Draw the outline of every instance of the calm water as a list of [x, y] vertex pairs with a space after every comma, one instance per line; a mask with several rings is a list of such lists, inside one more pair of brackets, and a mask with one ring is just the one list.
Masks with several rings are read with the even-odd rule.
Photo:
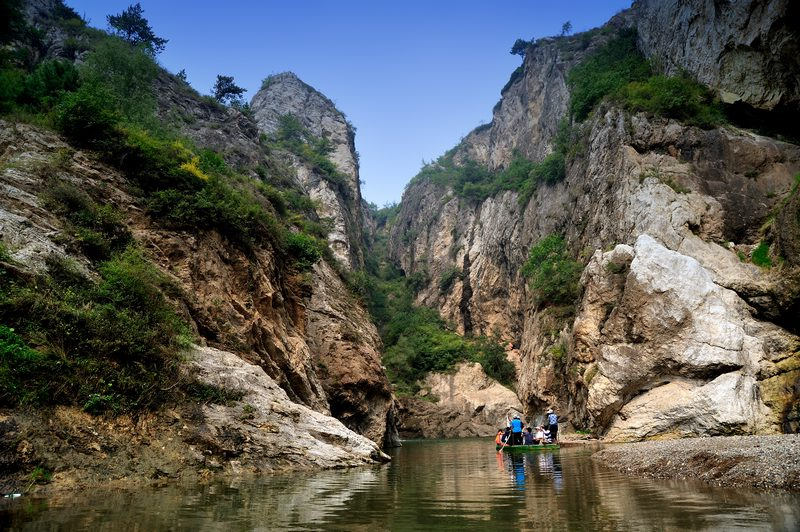
[[94, 491], [48, 499], [24, 498], [0, 501], [0, 528], [19, 530], [321, 530], [440, 530], [444, 529], [529, 530], [599, 530], [759, 529], [800, 530], [800, 495], [749, 493], [745, 490], [717, 490], [694, 483], [641, 480], [619, 475], [592, 462], [587, 449], [567, 448], [554, 452], [512, 456], [496, 453], [490, 439], [409, 442], [393, 452], [393, 463], [384, 466], [281, 476], [187, 488], [171, 487], [128, 493]]

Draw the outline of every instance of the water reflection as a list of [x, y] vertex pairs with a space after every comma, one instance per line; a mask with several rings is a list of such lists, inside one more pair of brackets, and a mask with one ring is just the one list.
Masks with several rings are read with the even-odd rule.
[[791, 530], [800, 526], [800, 496], [787, 494], [760, 494], [716, 489], [684, 482], [658, 482], [621, 476], [594, 463], [585, 449], [563, 449], [556, 452], [496, 453], [492, 442], [484, 440], [461, 440], [411, 443], [396, 451], [392, 464], [351, 470], [277, 476], [201, 486], [175, 486], [132, 493], [91, 492], [46, 499], [27, 498], [3, 501], [0, 507], [0, 528], [18, 530], [198, 530], [379, 530], [482, 529], [499, 527], [505, 530], [574, 530], [729, 529], [734, 527]]

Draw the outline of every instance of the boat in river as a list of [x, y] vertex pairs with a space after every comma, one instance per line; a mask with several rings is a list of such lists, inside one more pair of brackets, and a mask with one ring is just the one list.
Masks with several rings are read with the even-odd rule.
[[500, 452], [501, 448], [504, 452], [521, 452], [542, 451], [546, 450], [550, 451], [557, 450], [561, 447], [557, 444], [536, 444], [532, 445], [505, 445], [507, 446], [500, 445], [496, 445], [496, 450]]

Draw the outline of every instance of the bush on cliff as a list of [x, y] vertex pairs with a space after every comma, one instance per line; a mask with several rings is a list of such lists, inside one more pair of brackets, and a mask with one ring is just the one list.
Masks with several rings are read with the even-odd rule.
[[721, 106], [708, 88], [684, 75], [672, 77], [654, 75], [650, 64], [637, 48], [637, 35], [635, 29], [623, 29], [612, 39], [571, 69], [567, 77], [567, 83], [570, 89], [569, 115], [577, 121], [583, 121], [602, 99], [608, 97], [621, 106], [632, 111], [641, 111], [678, 120], [688, 124], [703, 127], [712, 127], [726, 121]]
[[155, 407], [168, 398], [162, 391], [177, 380], [176, 366], [179, 351], [188, 345], [189, 331], [162, 294], [172, 290], [167, 280], [133, 247], [100, 264], [98, 281], [88, 280], [70, 263], [58, 258], [49, 262], [49, 274], [33, 277], [21, 276], [16, 270], [1, 266], [0, 285], [0, 380], [0, 403], [7, 407], [22, 404], [62, 404], [79, 406], [95, 413], [133, 411]]
[[570, 304], [578, 297], [580, 289], [579, 282], [583, 267], [580, 263], [574, 260], [568, 255], [564, 239], [560, 235], [552, 234], [539, 241], [530, 249], [528, 258], [522, 269], [522, 273], [529, 281], [536, 303], [541, 306], [551, 305]]
[[103, 86], [89, 85], [83, 85], [76, 91], [65, 94], [55, 108], [53, 118], [56, 128], [76, 145], [98, 149], [105, 147], [117, 138], [116, 127], [120, 118], [119, 114], [107, 105], [110, 94]]
[[65, 233], [74, 239], [80, 251], [92, 260], [108, 260], [112, 253], [120, 251], [128, 245], [132, 237], [122, 222], [122, 215], [111, 205], [99, 205], [87, 194], [72, 184], [65, 182], [52, 182], [44, 196], [44, 205], [50, 210], [66, 220]]
[[642, 81], [632, 82], [622, 87], [612, 96], [613, 100], [632, 111], [642, 111], [678, 120], [691, 125], [708, 128], [724, 122], [724, 115], [712, 92], [708, 88], [685, 76], [669, 77], [657, 75]]
[[624, 29], [604, 46], [572, 68], [568, 74], [567, 81], [570, 91], [569, 113], [579, 122], [587, 117], [590, 112], [601, 99], [633, 81], [643, 81], [651, 75], [650, 65], [638, 50], [636, 42], [636, 31], [632, 29]]

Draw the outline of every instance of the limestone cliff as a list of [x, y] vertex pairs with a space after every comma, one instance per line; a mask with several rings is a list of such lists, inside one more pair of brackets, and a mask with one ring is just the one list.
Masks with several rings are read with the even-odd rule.
[[341, 187], [327, 180], [310, 165], [297, 158], [293, 161], [300, 182], [311, 197], [319, 202], [318, 212], [321, 218], [330, 218], [334, 224], [329, 236], [329, 243], [336, 257], [344, 267], [358, 268], [363, 266], [362, 200], [360, 192], [358, 159], [355, 147], [355, 129], [330, 100], [289, 71], [266, 78], [261, 89], [254, 95], [251, 104], [259, 130], [269, 136], [279, 130], [281, 117], [288, 115], [295, 117], [315, 137], [327, 139], [331, 144], [330, 159], [345, 176], [345, 181]]
[[452, 373], [430, 373], [421, 384], [422, 390], [415, 396], [399, 398], [399, 410], [398, 423], [401, 436], [407, 438], [440, 438], [494, 436], [499, 428], [505, 425], [506, 416], [522, 413], [522, 406], [515, 392], [487, 376], [480, 365], [476, 363], [463, 362], [457, 365]]
[[673, 74], [683, 71], [691, 72], [698, 80], [718, 90], [724, 100], [731, 103], [740, 101], [757, 108], [765, 109], [796, 110], [800, 104], [800, 84], [798, 78], [800, 67], [800, 11], [796, 3], [789, 0], [749, 0], [733, 2], [660, 0], [637, 0], [633, 6], [640, 45], [646, 55], [655, 59], [665, 72]]
[[[408, 186], [390, 234], [390, 254], [407, 275], [424, 271], [429, 282], [418, 294], [418, 303], [435, 307], [464, 334], [499, 334], [521, 352], [517, 390], [530, 416], [552, 403], [574, 425], [616, 439], [797, 430], [800, 365], [797, 318], [800, 293], [795, 246], [797, 196], [794, 177], [800, 170], [800, 147], [732, 126], [704, 129], [603, 104], [580, 126], [581, 149], [568, 162], [563, 181], [539, 186], [523, 206], [516, 191], [500, 192], [480, 202], [457, 196], [448, 186], [417, 179]], [[570, 94], [565, 78], [569, 69], [621, 27], [637, 26], [642, 51], [657, 49], [659, 36], [647, 29], [672, 27], [671, 3], [640, 2], [599, 29], [572, 37], [538, 40], [527, 52], [521, 69], [504, 91], [491, 123], [475, 130], [453, 151], [456, 163], [472, 159], [495, 169], [509, 165], [514, 150], [536, 161], [551, 152], [559, 121], [565, 116]], [[563, 234], [572, 254], [586, 265], [576, 316], [567, 308], [536, 306], [520, 270], [531, 246], [549, 233]], [[709, 19], [707, 1], [679, 2], [683, 18], [705, 21], [704, 32], [729, 44], [742, 36], [733, 28], [758, 27], [786, 36], [786, 6], [778, 2], [754, 2], [746, 23], [733, 11]], [[737, 94], [754, 106], [770, 101], [791, 103], [797, 69], [786, 63], [784, 74], [767, 79], [750, 78]], [[718, 71], [718, 55], [706, 48], [702, 56], [692, 44], [676, 62], [694, 76], [721, 91], [735, 92], [731, 77], [704, 78], [703, 73]], [[743, 261], [762, 241], [784, 258], [783, 266], [767, 269]], [[767, 43], [751, 42], [762, 54], [749, 53], [752, 68], [768, 70]], [[441, 274], [455, 267], [462, 273], [447, 292], [438, 290]]]

